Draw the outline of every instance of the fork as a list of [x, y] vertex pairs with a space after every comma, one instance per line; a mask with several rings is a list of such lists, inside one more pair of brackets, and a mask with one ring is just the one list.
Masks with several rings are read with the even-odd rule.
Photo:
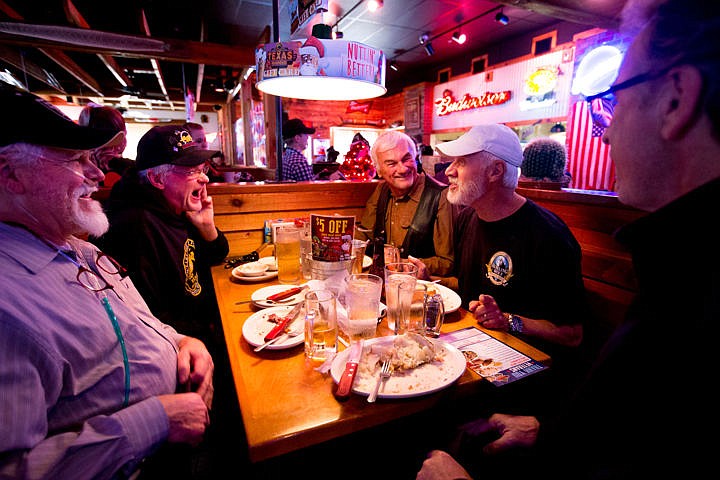
[[380, 386], [391, 377], [390, 359], [389, 358], [383, 361], [378, 379], [373, 392], [368, 396], [367, 401], [371, 403], [375, 402], [379, 391]]

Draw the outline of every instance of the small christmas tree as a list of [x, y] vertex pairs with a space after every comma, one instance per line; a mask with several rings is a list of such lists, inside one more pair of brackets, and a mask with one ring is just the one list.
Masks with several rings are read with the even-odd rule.
[[348, 180], [356, 180], [363, 181], [372, 180], [376, 174], [376, 170], [372, 160], [369, 154], [370, 146], [368, 141], [358, 132], [353, 138], [349, 151], [344, 157], [344, 162], [340, 165], [339, 170]]

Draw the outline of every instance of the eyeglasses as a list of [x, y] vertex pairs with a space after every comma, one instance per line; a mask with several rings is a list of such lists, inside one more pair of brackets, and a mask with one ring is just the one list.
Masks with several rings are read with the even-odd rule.
[[[58, 249], [58, 252], [78, 267], [78, 271], [76, 279], [81, 286], [92, 292], [98, 292], [114, 288], [103, 277], [94, 271], [86, 267], [65, 252]], [[98, 250], [95, 264], [100, 270], [112, 275], [118, 274], [124, 279], [128, 274], [127, 270], [118, 262], [110, 256]]]
[[60, 153], [55, 154], [54, 152], [52, 157], [41, 155], [37, 155], [37, 158], [53, 163], [58, 164], [65, 164], [77, 162], [80, 163], [88, 163], [91, 158], [91, 151], [82, 151], [70, 156]]
[[202, 166], [191, 169], [183, 169], [177, 166], [173, 166], [173, 171], [178, 174], [186, 176], [189, 180], [198, 178], [202, 175], [207, 175], [211, 167], [207, 164], [203, 164]]
[[585, 97], [586, 101], [588, 102], [591, 116], [595, 125], [604, 128], [608, 128], [613, 118], [614, 108], [617, 102], [615, 94], [617, 92], [660, 77], [666, 74], [675, 64], [655, 72], [646, 72], [632, 77], [624, 81], [614, 85], [604, 91]]

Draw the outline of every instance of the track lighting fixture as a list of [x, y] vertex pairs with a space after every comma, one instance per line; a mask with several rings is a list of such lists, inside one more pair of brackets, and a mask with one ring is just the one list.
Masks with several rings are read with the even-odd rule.
[[501, 10], [501, 11], [497, 13], [495, 17], [495, 21], [503, 25], [507, 25], [509, 22], [509, 17], [504, 14], [503, 10]]
[[389, 64], [389, 66], [392, 70], [397, 71], [399, 70], [396, 62], [395, 61], [391, 61]]
[[465, 43], [467, 39], [467, 38], [466, 34], [459, 32], [461, 31], [456, 31], [452, 36], [452, 40], [461, 45]]
[[432, 56], [434, 53], [434, 48], [433, 48], [431, 43], [429, 42], [428, 42], [423, 45], [426, 52], [428, 56]]
[[429, 38], [429, 34], [427, 33], [423, 33], [423, 34], [419, 36], [419, 42], [422, 46], [423, 45], [428, 42]]

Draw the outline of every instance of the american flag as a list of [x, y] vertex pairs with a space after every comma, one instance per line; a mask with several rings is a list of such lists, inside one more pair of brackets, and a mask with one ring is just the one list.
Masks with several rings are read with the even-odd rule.
[[602, 136], [604, 128], [594, 125], [586, 101], [582, 100], [571, 106], [567, 135], [568, 163], [568, 169], [572, 177], [571, 187], [579, 189], [613, 191], [615, 182], [615, 172], [614, 165], [609, 155], [610, 147], [602, 142]]

